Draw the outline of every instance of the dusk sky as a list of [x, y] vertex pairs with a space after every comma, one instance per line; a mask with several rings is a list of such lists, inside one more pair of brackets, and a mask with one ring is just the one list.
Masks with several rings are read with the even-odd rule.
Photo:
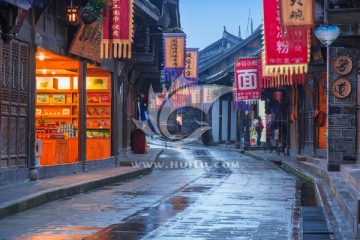
[[241, 27], [242, 38], [246, 38], [247, 34], [247, 28], [250, 35], [250, 20], [248, 25], [249, 9], [250, 11], [250, 16], [253, 20], [254, 31], [260, 24], [262, 17], [262, 0], [180, 0], [180, 12], [181, 26], [187, 36], [186, 39], [186, 47], [191, 48], [198, 48], [201, 50], [212, 43], [220, 39], [222, 36], [224, 25], [228, 33], [238, 36], [239, 26]]

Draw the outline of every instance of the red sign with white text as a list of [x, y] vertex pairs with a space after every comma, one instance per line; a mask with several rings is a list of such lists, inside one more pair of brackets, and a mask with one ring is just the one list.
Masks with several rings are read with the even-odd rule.
[[289, 41], [283, 37], [283, 29], [280, 23], [280, 13], [279, 0], [263, 0], [264, 18], [264, 32], [265, 54], [266, 60], [265, 64], [268, 66], [277, 65], [287, 65], [308, 64], [308, 30], [299, 31], [298, 34], [304, 35], [297, 37], [303, 40], [291, 48]]
[[260, 81], [259, 77], [260, 77], [259, 73], [260, 63], [261, 63], [259, 58], [242, 58], [235, 60], [235, 86], [236, 90], [235, 91], [235, 97], [234, 101], [238, 102], [241, 101], [248, 101], [257, 100], [261, 99], [261, 90]]

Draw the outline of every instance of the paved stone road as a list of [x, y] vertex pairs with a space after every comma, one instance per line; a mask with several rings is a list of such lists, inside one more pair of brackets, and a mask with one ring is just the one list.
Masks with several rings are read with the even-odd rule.
[[300, 194], [297, 185], [297, 180], [270, 163], [252, 159], [237, 152], [206, 148], [196, 150], [190, 149], [171, 148], [165, 150], [153, 172], [146, 176], [113, 185], [94, 191], [47, 204], [31, 210], [0, 220], [0, 239], [146, 239], [299, 239], [298, 205]]

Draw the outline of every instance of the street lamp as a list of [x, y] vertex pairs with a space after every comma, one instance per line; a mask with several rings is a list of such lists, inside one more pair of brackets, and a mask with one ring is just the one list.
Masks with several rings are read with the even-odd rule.
[[318, 40], [327, 47], [333, 43], [338, 37], [340, 34], [340, 30], [338, 26], [325, 24], [323, 25], [322, 25], [315, 27], [314, 32], [315, 35]]
[[67, 8], [67, 22], [71, 24], [76, 24], [78, 22], [79, 16], [79, 11], [77, 6], [73, 6], [72, 1], [72, 0], [71, 1], [70, 7], [69, 5]]

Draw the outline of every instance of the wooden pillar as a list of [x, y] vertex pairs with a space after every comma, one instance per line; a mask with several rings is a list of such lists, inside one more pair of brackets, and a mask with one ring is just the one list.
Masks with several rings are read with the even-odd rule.
[[78, 116], [78, 157], [79, 161], [81, 161], [83, 165], [83, 171], [86, 172], [88, 171], [87, 163], [86, 158], [86, 67], [87, 61], [83, 59], [80, 63], [79, 70], [79, 80], [78, 84], [79, 96], [79, 104], [78, 109], [79, 107]]
[[358, 72], [357, 79], [357, 106], [356, 104], [357, 113], [356, 111], [357, 116], [357, 120], [356, 131], [357, 131], [356, 135], [357, 143], [356, 160], [357, 164], [359, 164], [360, 162], [360, 72]]
[[245, 140], [245, 146], [250, 146], [250, 113], [249, 110], [247, 114], [245, 114], [245, 127], [246, 125], [245, 137], [244, 142]]
[[128, 144], [127, 137], [129, 129], [127, 127], [127, 123], [128, 105], [128, 91], [129, 89], [127, 85], [127, 80], [126, 82], [123, 89], [124, 90], [123, 94], [122, 98], [123, 96], [123, 136], [122, 141], [123, 145], [122, 146], [124, 152], [125, 158], [127, 155], [127, 142]]
[[38, 180], [38, 173], [35, 164], [35, 122], [36, 90], [36, 53], [37, 49], [36, 40], [36, 32], [35, 15], [36, 15], [34, 3], [30, 10], [30, 32], [31, 36], [30, 43], [30, 51], [29, 82], [29, 103], [28, 126], [29, 132], [28, 130], [29, 135], [28, 142], [28, 166], [30, 169], [30, 180]]
[[146, 54], [148, 54], [150, 49], [150, 27], [151, 26], [147, 25], [145, 27], [145, 43], [144, 50]]
[[116, 58], [114, 61], [114, 71], [111, 78], [111, 131], [111, 156], [115, 156], [116, 160], [116, 165], [118, 166], [119, 165], [118, 152], [118, 131], [119, 125], [118, 127], [119, 121], [118, 123], [117, 106], [118, 101], [119, 85], [119, 78], [118, 74], [119, 68], [119, 60]]
[[244, 111], [236, 111], [236, 134], [235, 147], [236, 149], [240, 149], [241, 141], [241, 137], [243, 134], [243, 126], [242, 122], [243, 118], [242, 119], [241, 113]]

